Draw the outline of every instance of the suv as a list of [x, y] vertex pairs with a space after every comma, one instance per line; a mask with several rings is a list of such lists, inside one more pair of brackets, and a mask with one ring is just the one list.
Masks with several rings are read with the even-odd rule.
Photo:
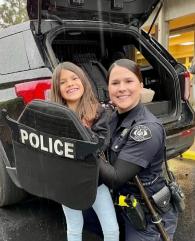
[[[0, 36], [0, 109], [6, 109], [10, 117], [18, 119], [26, 104], [34, 99], [44, 99], [50, 86], [52, 71], [58, 62], [71, 61], [81, 66], [89, 76], [95, 92], [101, 103], [109, 102], [107, 87], [106, 72], [110, 64], [118, 58], [130, 58], [135, 60], [135, 51], [139, 51], [146, 59], [148, 65], [141, 67], [145, 88], [151, 89], [155, 92], [153, 100], [146, 105], [154, 115], [161, 119], [167, 133], [167, 155], [169, 159], [177, 156], [188, 149], [192, 145], [194, 138], [194, 113], [188, 101], [189, 83], [189, 75], [184, 66], [179, 63], [152, 37], [140, 28], [160, 2], [159, 0], [134, 0], [104, 0], [100, 1], [92, 0], [58, 0], [38, 1], [27, 0], [27, 8], [30, 21], [10, 27], [1, 31]], [[0, 206], [12, 204], [24, 198], [25, 194], [18, 181], [10, 130], [4, 121], [0, 119]]]

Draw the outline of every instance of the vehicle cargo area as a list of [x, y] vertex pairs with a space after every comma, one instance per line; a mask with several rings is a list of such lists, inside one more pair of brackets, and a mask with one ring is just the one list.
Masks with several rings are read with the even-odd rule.
[[[50, 43], [51, 47], [58, 62], [71, 61], [80, 65], [87, 73], [92, 81], [92, 84], [97, 94], [98, 86], [103, 87], [107, 90], [107, 86], [106, 73], [109, 67], [116, 59], [125, 58], [129, 58], [135, 61], [135, 52], [140, 51], [145, 59], [145, 64], [141, 66], [141, 70], [144, 84], [144, 88], [151, 89], [155, 92], [152, 102], [147, 103], [147, 107], [156, 115], [159, 117], [164, 117], [175, 111], [174, 110], [175, 106], [174, 82], [170, 72], [164, 67], [158, 63], [158, 59], [155, 55], [147, 54], [150, 50], [142, 44], [138, 36], [131, 31], [127, 31], [123, 33], [120, 31], [95, 31], [89, 30], [85, 31], [77, 30], [68, 30], [62, 29], [58, 30]], [[149, 60], [146, 56], [150, 56]], [[94, 62], [96, 66], [94, 69]]]

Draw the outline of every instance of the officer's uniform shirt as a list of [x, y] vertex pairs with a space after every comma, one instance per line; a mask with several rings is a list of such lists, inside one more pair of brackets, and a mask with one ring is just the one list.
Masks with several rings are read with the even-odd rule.
[[[115, 161], [119, 159], [131, 163], [135, 164], [141, 167], [141, 170], [138, 175], [141, 179], [143, 183], [147, 183], [157, 179], [154, 183], [146, 188], [150, 196], [162, 188], [165, 182], [162, 176], [162, 165], [164, 158], [164, 142], [165, 140], [164, 135], [164, 131], [162, 125], [158, 119], [141, 104], [139, 104], [128, 112], [125, 117], [123, 121], [117, 126], [120, 121], [120, 114], [114, 113], [114, 114], [110, 123], [111, 129], [111, 137], [110, 160], [111, 164], [114, 164]], [[125, 184], [120, 188], [120, 194], [126, 194], [131, 192], [137, 192], [136, 188], [133, 185]], [[127, 129], [130, 129], [128, 134], [125, 133]]]

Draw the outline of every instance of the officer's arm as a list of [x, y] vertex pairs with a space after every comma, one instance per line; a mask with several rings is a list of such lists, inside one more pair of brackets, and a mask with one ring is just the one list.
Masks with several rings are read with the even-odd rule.
[[115, 189], [126, 183], [128, 181], [132, 179], [141, 169], [141, 167], [135, 164], [122, 160], [118, 159], [113, 166], [101, 159], [100, 160], [100, 176], [102, 181], [109, 187], [113, 189]]
[[92, 128], [91, 126], [91, 131], [93, 134], [97, 139], [98, 141], [99, 137], [102, 137], [104, 140], [104, 144], [102, 148], [100, 149], [104, 151], [108, 146], [110, 140], [110, 136], [109, 125], [110, 114], [109, 110], [106, 109], [102, 107], [99, 111], [99, 118], [94, 122]]

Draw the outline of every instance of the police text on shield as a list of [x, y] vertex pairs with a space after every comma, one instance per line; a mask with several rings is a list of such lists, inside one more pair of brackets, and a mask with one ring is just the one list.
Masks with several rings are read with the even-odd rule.
[[36, 134], [32, 132], [28, 133], [26, 130], [22, 129], [20, 129], [20, 136], [21, 141], [23, 144], [27, 144], [36, 149], [39, 149], [46, 152], [53, 153], [54, 153], [60, 156], [64, 156], [65, 157], [74, 159], [74, 144], [72, 143], [66, 142], [62, 142], [61, 140], [49, 137], [47, 139], [45, 136]]

